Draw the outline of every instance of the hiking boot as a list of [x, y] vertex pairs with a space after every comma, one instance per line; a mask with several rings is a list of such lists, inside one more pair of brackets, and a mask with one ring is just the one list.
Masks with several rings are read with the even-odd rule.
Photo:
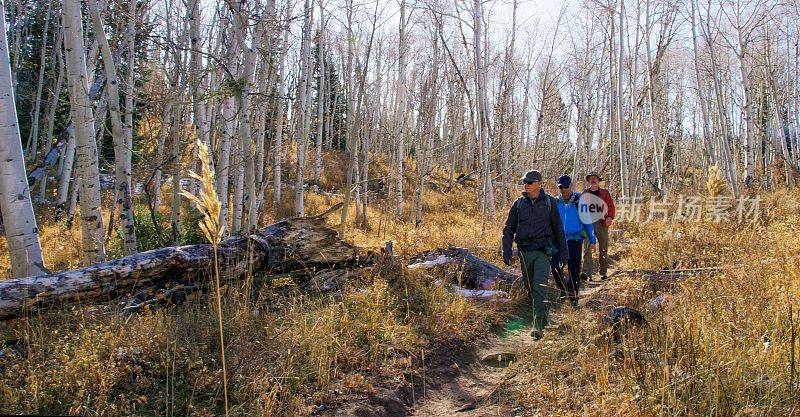
[[587, 281], [587, 283], [590, 279], [589, 276], [585, 273], [580, 273], [580, 280], [583, 281]]
[[543, 331], [538, 329], [535, 329], [531, 331], [531, 336], [536, 340], [538, 340], [542, 338], [543, 336]]
[[600, 280], [603, 281], [607, 280], [608, 278], [606, 274], [601, 274], [600, 276]]

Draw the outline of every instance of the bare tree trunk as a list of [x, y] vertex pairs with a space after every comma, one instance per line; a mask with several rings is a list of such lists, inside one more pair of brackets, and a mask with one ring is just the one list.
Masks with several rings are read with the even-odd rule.
[[723, 151], [723, 155], [726, 165], [726, 172], [733, 192], [735, 196], [739, 197], [739, 190], [735, 166], [730, 146], [728, 119], [724, 104], [724, 96], [722, 90], [719, 72], [720, 71], [713, 44], [710, 22], [706, 19], [706, 24], [704, 28], [704, 34], [711, 59], [712, 69], [712, 76], [717, 112], [717, 116], [719, 120], [719, 129], [722, 133], [721, 138], [721, 147]]
[[80, 193], [84, 264], [88, 265], [103, 261], [105, 257], [104, 236], [104, 225], [102, 220], [97, 147], [94, 138], [94, 121], [87, 91], [87, 68], [85, 62], [85, 51], [81, 12], [79, 0], [64, 0], [62, 8], [65, 36], [64, 41], [67, 65], [67, 78], [70, 95], [72, 120], [74, 121], [77, 161], [76, 172], [81, 178]]
[[[772, 113], [774, 117], [775, 127], [781, 131], [777, 138], [780, 140], [780, 148], [781, 156], [786, 177], [786, 186], [790, 188], [794, 187], [794, 177], [793, 172], [795, 167], [789, 152], [788, 143], [791, 143], [791, 138], [790, 129], [786, 114], [790, 111], [787, 107], [784, 112], [784, 103], [779, 102], [778, 94], [773, 67], [772, 56], [772, 46], [768, 26], [765, 30], [766, 34], [764, 55], [765, 59], [765, 80], [768, 87], [768, 97], [771, 102]], [[786, 100], [788, 103], [788, 82]]]
[[[5, 19], [0, 19], [0, 56], [0, 128], [0, 160], [4, 162], [0, 164], [0, 211], [14, 277], [38, 276], [44, 274], [45, 270], [36, 221], [33, 210], [27, 179], [20, 133], [18, 123], [6, 34]], [[0, 0], [0, 12], [5, 10], [4, 0]]]
[[[129, 255], [137, 252], [137, 247], [135, 230], [134, 207], [132, 197], [132, 178], [133, 126], [134, 97], [136, 89], [134, 84], [135, 58], [135, 37], [136, 33], [137, 1], [129, 1], [129, 7], [128, 26], [126, 35], [128, 48], [127, 57], [127, 65], [125, 93], [125, 142], [122, 150], [123, 173], [125, 181], [116, 183], [118, 198], [117, 203], [121, 209], [121, 220], [123, 243], [123, 255]], [[116, 160], [115, 165], [119, 164], [120, 160]]]
[[164, 108], [159, 133], [159, 138], [156, 151], [156, 167], [153, 176], [153, 181], [152, 185], [153, 193], [153, 208], [157, 211], [159, 210], [161, 203], [162, 168], [165, 160], [164, 155], [166, 140], [169, 130], [171, 115], [173, 107], [173, 101], [171, 100], [166, 103]]
[[691, 11], [692, 38], [694, 57], [693, 64], [695, 75], [695, 86], [697, 91], [698, 105], [701, 110], [703, 138], [710, 165], [715, 165], [717, 160], [712, 143], [708, 112], [707, 101], [704, 93], [704, 89], [700, 72], [698, 51], [696, 18], [696, 0], [690, 0]]
[[310, 0], [304, 0], [304, 14], [303, 33], [300, 65], [301, 69], [300, 81], [298, 85], [299, 109], [299, 117], [296, 121], [296, 147], [297, 161], [295, 183], [295, 216], [305, 216], [304, 196], [305, 164], [306, 160], [310, 112], [310, 95], [309, 91], [311, 72], [311, 30], [313, 15], [313, 6]]
[[473, 5], [474, 53], [475, 63], [476, 99], [477, 109], [476, 113], [477, 119], [477, 138], [481, 151], [481, 174], [482, 178], [481, 195], [482, 230], [484, 232], [490, 211], [494, 211], [493, 185], [492, 184], [489, 149], [490, 143], [489, 133], [486, 85], [486, 69], [484, 65], [484, 54], [483, 50], [484, 36], [483, 8], [482, 0], [474, 0]]
[[406, 58], [407, 47], [406, 30], [406, 0], [400, 0], [400, 14], [398, 51], [398, 76], [396, 82], [396, 89], [397, 101], [395, 109], [395, 142], [396, 186], [395, 186], [397, 214], [401, 219], [404, 215], [403, 180], [403, 167], [405, 155], [405, 141], [404, 141], [406, 118]]
[[743, 110], [743, 116], [745, 124], [745, 147], [744, 152], [745, 156], [744, 165], [744, 182], [747, 187], [751, 187], [754, 180], [755, 180], [754, 167], [756, 163], [755, 148], [755, 128], [753, 120], [753, 116], [752, 105], [753, 101], [750, 74], [746, 60], [748, 54], [747, 50], [749, 41], [744, 38], [749, 37], [749, 34], [742, 33], [745, 29], [741, 20], [743, 17], [738, 3], [736, 6], [736, 27], [738, 47], [736, 54], [743, 92], [744, 103], [742, 104]]
[[324, 125], [326, 120], [324, 111], [327, 101], [325, 91], [326, 86], [325, 81], [326, 74], [325, 63], [325, 21], [323, 1], [319, 0], [320, 18], [320, 25], [318, 41], [318, 62], [319, 76], [317, 93], [317, 129], [315, 147], [315, 157], [313, 185], [318, 188], [322, 166], [322, 149], [324, 141], [323, 132], [324, 134]]
[[[56, 112], [63, 85], [65, 68], [61, 51], [61, 45], [63, 30], [59, 30], [58, 40], [56, 43], [56, 57], [55, 61], [58, 68], [58, 74], [55, 86], [48, 107], [48, 116], [47, 129], [44, 154], [45, 158], [49, 156], [52, 149], [52, 143]], [[47, 173], [45, 173], [42, 178], [39, 185], [39, 200], [46, 201], [47, 179]]]
[[624, 42], [625, 38], [624, 25], [624, 0], [621, 0], [619, 15], [619, 39], [616, 81], [616, 115], [619, 140], [620, 187], [622, 197], [624, 198], [630, 195], [630, 180], [628, 170], [628, 160], [623, 109], [623, 93], [622, 80], [623, 74]]
[[[513, 97], [513, 84], [512, 80], [516, 78], [516, 71], [513, 67], [516, 35], [517, 10], [518, 0], [513, 0], [512, 5], [512, 15], [511, 38], [507, 48], [502, 79], [501, 101], [502, 105], [501, 111], [504, 117], [513, 117], [509, 109], [510, 102]], [[509, 197], [509, 185], [511, 182], [511, 154], [512, 140], [510, 125], [514, 122], [509, 122], [507, 126], [500, 126], [501, 132], [501, 172], [502, 184], [501, 207], [506, 208]]]
[[[357, 152], [357, 140], [354, 135], [356, 112], [355, 106], [353, 66], [354, 44], [353, 40], [347, 42], [346, 62], [344, 70], [345, 76], [345, 83], [347, 102], [347, 125], [345, 129], [345, 148], [347, 159], [347, 166], [343, 204], [339, 229], [339, 238], [342, 239], [345, 237], [346, 226], [353, 187], [354, 179], [356, 175], [358, 159]], [[354, 9], [352, 1], [347, 1], [346, 6], [346, 31], [348, 39], [354, 39], [353, 28], [353, 20]]]
[[180, 157], [182, 132], [181, 134], [183, 111], [183, 105], [180, 100], [183, 97], [179, 97], [173, 110], [172, 117], [172, 123], [170, 135], [172, 142], [171, 152], [172, 168], [172, 188], [171, 211], [171, 219], [172, 239], [174, 245], [179, 245], [181, 240], [181, 221], [180, 217], [181, 199], [180, 193], [181, 191], [181, 186], [180, 182], [182, 174]]
[[232, 164], [234, 168], [234, 189], [232, 219], [232, 232], [237, 233], [242, 230], [243, 214], [244, 192], [244, 184], [245, 166], [243, 162], [244, 158], [243, 152], [244, 152], [241, 142], [234, 142], [235, 148], [234, 158]]
[[278, 83], [277, 118], [276, 130], [274, 137], [274, 192], [273, 197], [276, 207], [280, 206], [282, 191], [282, 171], [283, 133], [285, 120], [287, 87], [286, 89], [286, 57], [288, 53], [289, 44], [290, 28], [288, 22], [291, 17], [291, 6], [292, 2], [287, 2], [286, 16], [287, 22], [279, 59]]
[[[13, 44], [13, 53], [14, 59], [11, 64], [12, 88], [14, 92], [16, 92], [18, 80], [18, 75], [21, 59], [20, 54], [22, 42], [22, 29], [24, 25], [19, 23], [19, 20], [24, 21], [27, 9], [23, 4], [21, 0], [12, 0], [12, 7], [9, 14], [11, 18], [10, 21], [13, 31], [8, 31], [8, 33], [12, 34]], [[5, 7], [2, 11], [5, 12]]]
[[72, 177], [75, 156], [76, 148], [76, 142], [74, 125], [67, 126], [68, 132], [68, 138], [61, 164], [59, 182], [57, 190], [56, 202], [58, 209], [64, 209], [68, 199], [69, 188]]
[[[204, 78], [202, 42], [202, 38], [200, 34], [201, 15], [200, 10], [200, 0], [190, 0], [189, 4], [190, 8], [189, 25], [191, 33], [190, 40], [191, 53], [190, 54], [191, 78], [191, 83], [193, 90], [193, 96], [192, 100], [195, 126], [197, 140], [206, 145], [211, 153], [213, 149], [210, 142], [210, 129], [205, 107], [204, 103], [206, 90]], [[214, 166], [214, 155], [209, 153], [211, 169], [215, 171]], [[195, 171], [200, 172], [197, 168]]]
[[120, 113], [120, 109], [117, 70], [104, 30], [104, 24], [96, 0], [87, 0], [88, 7], [96, 37], [98, 39], [107, 78], [107, 90], [108, 110], [110, 115], [115, 154], [115, 189], [116, 203], [121, 209], [121, 216], [123, 220], [123, 228], [122, 233], [124, 254], [129, 255], [136, 252], [136, 240], [133, 222], [132, 203], [130, 189], [130, 173], [129, 169], [131, 154], [127, 143], [128, 134], [123, 126]]
[[256, 225], [257, 220], [256, 181], [252, 139], [252, 105], [250, 95], [255, 73], [257, 54], [255, 43], [261, 39], [261, 30], [264, 24], [257, 22], [252, 38], [253, 46], [248, 46], [247, 41], [249, 23], [244, 15], [243, 4], [236, 5], [229, 1], [229, 5], [234, 13], [233, 22], [233, 31], [244, 54], [244, 60], [238, 76], [241, 89], [237, 97], [239, 108], [239, 139], [240, 155], [244, 158], [240, 160], [245, 170], [245, 174], [248, 229]]
[[29, 137], [27, 143], [28, 148], [26, 154], [28, 159], [35, 163], [38, 149], [39, 131], [39, 123], [41, 106], [41, 102], [44, 79], [45, 66], [46, 60], [47, 42], [50, 26], [51, 17], [52, 1], [48, 1], [48, 3], [42, 38], [42, 44], [40, 58], [40, 64], [35, 98], [33, 108], [34, 114]]

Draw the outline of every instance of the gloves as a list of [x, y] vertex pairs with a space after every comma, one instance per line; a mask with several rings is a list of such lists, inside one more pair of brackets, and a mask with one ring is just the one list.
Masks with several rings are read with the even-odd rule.
[[511, 262], [511, 254], [503, 252], [503, 261], [505, 265], [510, 266]]

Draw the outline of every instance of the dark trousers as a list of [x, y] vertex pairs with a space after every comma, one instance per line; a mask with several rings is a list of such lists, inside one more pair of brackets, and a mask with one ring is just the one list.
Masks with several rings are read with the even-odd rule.
[[525, 284], [531, 298], [534, 311], [534, 316], [533, 325], [536, 330], [543, 330], [548, 323], [548, 305], [546, 300], [548, 291], [547, 285], [548, 275], [548, 256], [543, 252], [539, 250], [531, 251], [520, 251], [521, 268]]
[[562, 297], [566, 297], [573, 305], [577, 305], [580, 286], [581, 258], [583, 247], [583, 239], [579, 240], [567, 240], [567, 244], [570, 259], [567, 265], [568, 275], [564, 274], [559, 255], [553, 256], [550, 261], [551, 270], [556, 284], [560, 290]]
[[[601, 277], [605, 277], [607, 273], [608, 263], [608, 252], [609, 238], [608, 227], [604, 226], [602, 220], [593, 223], [594, 230], [597, 240], [599, 252], [598, 256], [599, 274]], [[594, 269], [592, 253], [589, 249], [588, 240], [586, 240], [586, 245], [584, 245], [584, 257], [583, 272], [587, 274], [590, 278], [593, 275]]]

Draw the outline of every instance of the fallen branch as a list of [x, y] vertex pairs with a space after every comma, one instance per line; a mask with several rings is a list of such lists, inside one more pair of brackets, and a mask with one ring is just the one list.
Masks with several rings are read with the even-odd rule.
[[[42, 276], [0, 281], [0, 321], [20, 317], [42, 308], [77, 301], [97, 300], [129, 293], [141, 288], [168, 281], [194, 281], [207, 275], [213, 256], [213, 249], [209, 243], [183, 246], [161, 248], [79, 269]], [[325, 226], [323, 216], [290, 218], [254, 231], [249, 235], [230, 238], [219, 244], [220, 273], [227, 279], [241, 279], [249, 270], [255, 273], [276, 274], [291, 271], [306, 271], [311, 275], [318, 269], [351, 263], [356, 260], [356, 248], [339, 239], [335, 231]]]
[[445, 270], [446, 274], [452, 276], [454, 282], [467, 288], [485, 290], [493, 288], [497, 282], [504, 282], [510, 285], [519, 277], [507, 272], [493, 264], [472, 254], [468, 249], [450, 246], [446, 249], [437, 249], [416, 255], [412, 259], [409, 269], [436, 270]]

